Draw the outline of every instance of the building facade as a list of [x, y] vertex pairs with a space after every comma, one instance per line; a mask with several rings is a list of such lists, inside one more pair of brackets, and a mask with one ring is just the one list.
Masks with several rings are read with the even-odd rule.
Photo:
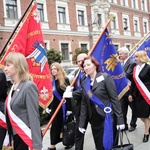
[[[43, 31], [45, 45], [47, 50], [53, 48], [56, 50], [60, 51], [63, 57], [62, 65], [72, 64], [72, 58], [75, 53], [75, 49], [82, 47], [86, 47], [89, 51], [95, 43], [98, 37], [102, 31], [105, 25], [109, 19], [111, 13], [114, 17], [109, 26], [108, 26], [111, 37], [116, 47], [126, 46], [130, 49], [144, 36], [149, 32], [150, 26], [150, 0], [86, 0], [36, 0], [41, 22], [42, 31]], [[6, 43], [19, 20], [24, 13], [28, 6], [31, 0], [0, 0], [0, 14], [1, 12], [0, 21], [0, 43], [1, 51]]]

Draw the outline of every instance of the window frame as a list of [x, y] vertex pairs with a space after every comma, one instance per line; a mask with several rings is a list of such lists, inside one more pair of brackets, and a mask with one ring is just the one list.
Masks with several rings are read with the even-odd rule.
[[138, 32], [138, 21], [136, 20], [134, 20], [134, 32]]
[[131, 49], [131, 43], [125, 43], [125, 47], [127, 47], [130, 52]]
[[[90, 24], [90, 22], [88, 22], [89, 20], [87, 13], [87, 4], [77, 3], [76, 4], [76, 14], [77, 26], [77, 30], [80, 31], [84, 31], [89, 32], [88, 23]], [[84, 25], [80, 25], [78, 17], [78, 10], [81, 11], [85, 12], [84, 13]]]
[[114, 16], [111, 23], [111, 29], [117, 29], [116, 18], [116, 16]]
[[68, 53], [69, 59], [68, 60], [64, 60], [64, 59], [61, 61], [66, 62], [70, 62], [72, 57], [71, 48], [71, 41], [65, 40], [60, 40], [59, 43], [59, 49], [63, 57], [61, 46], [61, 44], [68, 44]]
[[17, 9], [18, 11], [17, 4], [17, 0], [8, 0], [14, 2], [16, 3], [14, 4], [15, 3], [12, 4], [8, 3], [8, 5], [6, 2], [6, 14], [8, 19], [18, 19], [18, 13]]
[[126, 26], [128, 30], [128, 19], [127, 18], [123, 18], [123, 28], [126, 28]]
[[58, 6], [58, 11], [59, 23], [62, 24], [66, 24], [66, 12], [65, 7], [62, 7]]
[[[86, 25], [85, 24], [84, 17], [85, 19], [84, 11], [82, 10], [77, 10], [78, 14], [78, 24], [82, 26]], [[80, 13], [81, 13], [81, 14], [80, 15]]]
[[136, 32], [138, 32], [139, 34], [140, 30], [139, 17], [134, 16], [133, 19], [134, 28], [134, 32], [138, 33]]
[[134, 2], [132, 1], [131, 0], [132, 6], [133, 9], [138, 9], [139, 7], [138, 0], [134, 0]]
[[143, 11], [147, 11], [147, 7], [146, 2], [145, 0], [141, 0], [141, 10]]
[[117, 3], [117, 0], [109, 0], [110, 3]]
[[[56, 9], [57, 23], [56, 21], [57, 25], [57, 30], [70, 31], [71, 30], [69, 18], [68, 2], [67, 0], [63, 1], [59, 0], [56, 0]], [[59, 23], [59, 19], [58, 8], [61, 7], [65, 8], [66, 21], [65, 25], [64, 23]]]
[[[61, 60], [65, 61], [68, 61], [69, 59], [69, 43], [61, 43], [61, 51], [63, 59]], [[62, 45], [66, 46], [68, 47], [62, 47], [64, 46]], [[67, 48], [67, 52], [66, 49], [66, 48]]]
[[[37, 3], [37, 7], [40, 19], [40, 21], [44, 21], [45, 20], [44, 17], [44, 7], [42, 3]], [[42, 8], [38, 8], [38, 6], [42, 6]]]
[[[143, 18], [143, 30], [144, 34], [147, 34], [148, 33], [149, 29], [148, 22], [149, 19], [147, 18]], [[144, 21], [147, 25], [146, 26], [146, 30], [147, 32], [145, 32]]]
[[81, 41], [79, 42], [79, 46], [80, 48], [82, 44], [86, 44], [87, 46], [87, 50], [90, 50], [90, 43], [87, 41]]

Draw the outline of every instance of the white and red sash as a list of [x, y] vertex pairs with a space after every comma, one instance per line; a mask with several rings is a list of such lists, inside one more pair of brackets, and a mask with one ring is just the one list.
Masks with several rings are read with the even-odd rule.
[[4, 114], [0, 111], [0, 126], [1, 126], [6, 129], [7, 128], [6, 125], [6, 119]]
[[[5, 116], [0, 110], [0, 126], [1, 126], [6, 129], [7, 129], [6, 120]], [[8, 146], [9, 144], [9, 139], [8, 134], [7, 132], [4, 140], [3, 145], [4, 146]]]
[[6, 107], [10, 121], [12, 126], [15, 130], [17, 133], [21, 138], [28, 146], [30, 150], [33, 150], [32, 144], [31, 131], [29, 127], [18, 117], [17, 117], [13, 111], [12, 111], [10, 106], [11, 98], [13, 87], [13, 85], [8, 96], [6, 100]]
[[137, 70], [137, 65], [135, 68], [134, 66], [133, 76], [135, 83], [138, 89], [146, 102], [150, 105], [150, 93], [148, 89], [147, 88], [140, 79], [139, 77], [139, 73], [140, 73], [138, 69]]

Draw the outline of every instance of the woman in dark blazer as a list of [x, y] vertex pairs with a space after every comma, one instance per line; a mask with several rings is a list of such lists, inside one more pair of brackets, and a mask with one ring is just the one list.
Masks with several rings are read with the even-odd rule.
[[[68, 79], [66, 74], [65, 72], [59, 63], [56, 62], [52, 64], [51, 65], [50, 69], [51, 71], [53, 87], [53, 97], [54, 95], [52, 102], [47, 110], [48, 113], [48, 110], [50, 114], [53, 115], [63, 97], [62, 97], [65, 90], [68, 85], [70, 85], [69, 79]], [[56, 149], [55, 145], [60, 142], [62, 141], [62, 132], [63, 126], [66, 120], [66, 117], [71, 114], [72, 114], [71, 99], [66, 99], [66, 103], [64, 103], [59, 111], [52, 124], [50, 132], [50, 136], [51, 144], [49, 148], [46, 150], [56, 150]], [[68, 149], [72, 147], [73, 145], [68, 146], [70, 147], [65, 147], [65, 149]]]
[[129, 99], [129, 101], [135, 101], [136, 113], [137, 117], [141, 119], [144, 123], [145, 129], [144, 133], [143, 142], [147, 142], [149, 140], [150, 122], [150, 117], [149, 119], [150, 113], [150, 65], [146, 63], [149, 62], [149, 59], [146, 52], [144, 51], [139, 51], [135, 53], [135, 59], [137, 63], [137, 66], [134, 67], [133, 74], [133, 82], [131, 85]]
[[3, 143], [5, 138], [6, 132], [6, 121], [4, 113], [4, 108], [5, 100], [7, 96], [7, 83], [5, 74], [1, 68], [0, 70], [0, 150], [2, 149]]
[[25, 57], [21, 53], [15, 52], [11, 52], [6, 56], [5, 61], [5, 69], [4, 69], [6, 73], [11, 79], [13, 83], [13, 85], [10, 91], [5, 103], [6, 107], [6, 117], [7, 125], [10, 136], [13, 136], [13, 146], [14, 150], [28, 150], [29, 148], [32, 150], [41, 150], [42, 148], [42, 137], [40, 127], [39, 115], [39, 111], [38, 90], [36, 85], [32, 82], [32, 78], [30, 74], [29, 75], [28, 65]]
[[117, 96], [116, 88], [112, 79], [111, 76], [105, 73], [101, 73], [99, 69], [99, 64], [94, 57], [89, 56], [84, 59], [83, 66], [84, 70], [87, 75], [87, 77], [82, 83], [82, 93], [81, 112], [80, 117], [79, 128], [80, 132], [84, 133], [84, 128], [87, 118], [91, 125], [91, 127], [95, 144], [95, 148], [98, 150], [107, 150], [111, 148], [113, 144], [114, 139], [113, 134], [116, 128], [116, 124], [114, 120], [116, 115], [117, 121], [117, 128], [121, 130], [125, 128], [122, 111], [121, 110], [121, 106]]

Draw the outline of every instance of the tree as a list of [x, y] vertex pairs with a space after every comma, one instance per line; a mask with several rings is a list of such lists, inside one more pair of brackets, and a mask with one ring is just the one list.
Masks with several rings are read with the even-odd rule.
[[76, 63], [77, 61], [77, 57], [80, 53], [84, 53], [88, 54], [88, 49], [86, 48], [81, 48], [83, 47], [79, 48], [76, 48], [75, 51], [75, 55], [73, 57], [73, 62]]
[[47, 57], [49, 65], [50, 65], [54, 62], [62, 63], [61, 62], [62, 59], [61, 52], [57, 50], [54, 50], [53, 48], [49, 50], [47, 50]]

